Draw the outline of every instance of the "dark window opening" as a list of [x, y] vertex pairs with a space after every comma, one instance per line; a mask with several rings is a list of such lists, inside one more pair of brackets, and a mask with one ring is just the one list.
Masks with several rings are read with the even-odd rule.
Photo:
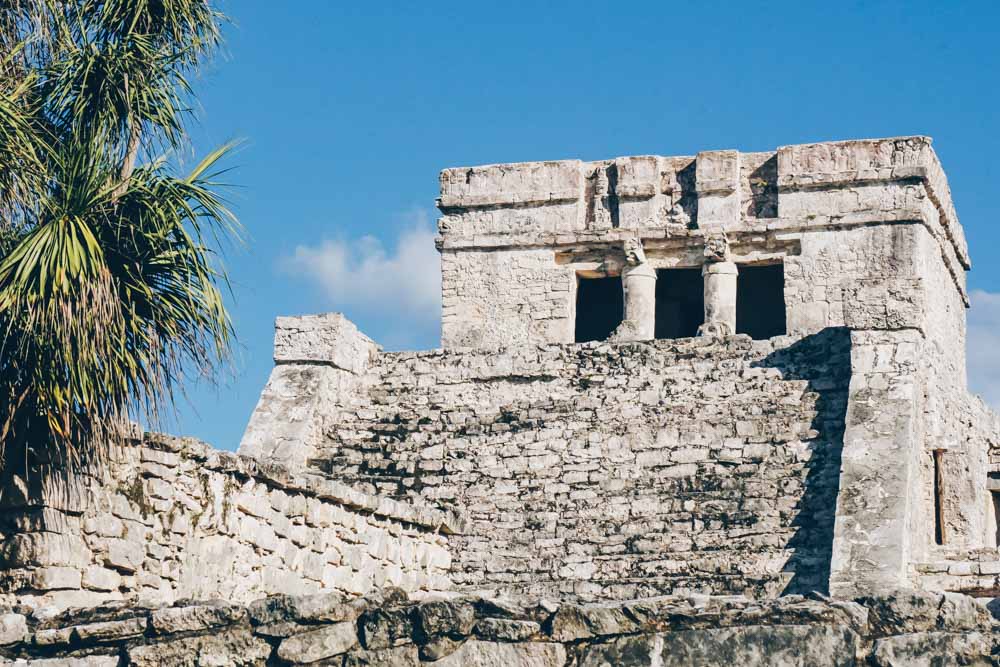
[[766, 339], [786, 333], [786, 318], [784, 296], [784, 277], [782, 263], [772, 265], [740, 265], [737, 283], [736, 333], [747, 334], [758, 340]]
[[663, 269], [657, 271], [655, 324], [655, 339], [667, 339], [693, 337], [697, 335], [698, 329], [704, 320], [704, 285], [701, 268]]
[[988, 518], [991, 519], [989, 524], [991, 534], [988, 536], [992, 541], [995, 546], [1000, 547], [1000, 472], [989, 472], [987, 476], [987, 487], [990, 495], [989, 512]]
[[942, 458], [944, 450], [933, 450], [934, 476], [934, 507], [935, 543], [938, 545], [944, 545], [946, 541], [944, 518], [943, 495], [944, 491], [943, 470]]
[[585, 342], [606, 340], [623, 321], [624, 299], [621, 277], [611, 278], [579, 278], [577, 289], [575, 335], [576, 342]]
[[993, 525], [994, 527], [994, 545], [1000, 547], [1000, 491], [991, 491], [990, 494], [992, 502], [993, 515], [994, 519]]

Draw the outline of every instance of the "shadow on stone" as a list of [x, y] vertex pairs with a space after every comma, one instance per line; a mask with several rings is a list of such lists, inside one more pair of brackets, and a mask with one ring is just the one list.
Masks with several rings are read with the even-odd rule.
[[809, 444], [811, 452], [802, 494], [793, 523], [796, 531], [787, 546], [794, 551], [785, 568], [794, 574], [782, 594], [817, 592], [828, 593], [835, 517], [840, 478], [841, 461], [851, 369], [851, 346], [850, 331], [845, 328], [830, 328], [804, 338], [788, 347], [774, 352], [754, 365], [781, 370], [785, 380], [804, 380], [808, 382], [807, 391], [815, 395], [815, 412]]

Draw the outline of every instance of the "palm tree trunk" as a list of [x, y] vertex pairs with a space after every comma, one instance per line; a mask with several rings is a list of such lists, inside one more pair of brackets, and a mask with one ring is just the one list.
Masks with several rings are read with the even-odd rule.
[[[127, 191], [129, 181], [134, 171], [141, 142], [142, 125], [140, 121], [135, 118], [134, 114], [130, 114], [129, 121], [129, 137], [125, 156], [119, 172], [119, 182], [112, 195], [112, 200], [117, 200]], [[128, 97], [129, 78], [126, 73], [124, 84], [126, 88], [126, 100]]]
[[119, 182], [113, 194], [112, 198], [115, 200], [119, 199], [127, 190], [130, 179], [134, 171], [141, 140], [141, 124], [133, 121], [130, 128], [130, 133], [129, 140], [125, 157], [119, 173]]

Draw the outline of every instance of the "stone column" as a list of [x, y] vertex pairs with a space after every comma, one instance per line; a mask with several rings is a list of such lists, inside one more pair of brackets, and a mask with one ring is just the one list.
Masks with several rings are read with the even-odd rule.
[[643, 263], [633, 266], [626, 266], [622, 273], [622, 279], [624, 294], [624, 320], [633, 323], [632, 340], [652, 340], [655, 336], [656, 286], [657, 275], [655, 270], [647, 263]]
[[705, 320], [702, 329], [702, 333], [718, 335], [732, 335], [736, 329], [736, 306], [738, 269], [734, 262], [707, 262], [703, 267]]

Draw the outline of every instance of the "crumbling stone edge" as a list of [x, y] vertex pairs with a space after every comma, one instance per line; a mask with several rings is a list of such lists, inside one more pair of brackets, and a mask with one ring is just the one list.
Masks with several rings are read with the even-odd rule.
[[60, 612], [50, 609], [0, 608], [0, 658], [25, 667], [202, 664], [257, 665], [415, 665], [428, 661], [440, 666], [496, 664], [551, 666], [731, 664], [734, 658], [749, 664], [897, 665], [920, 655], [922, 665], [939, 656], [959, 661], [946, 664], [981, 664], [1000, 650], [1000, 626], [982, 601], [958, 594], [903, 591], [842, 601], [817, 594], [756, 601], [740, 596], [671, 596], [589, 606], [468, 596], [410, 601], [400, 589], [387, 588], [366, 598], [349, 598], [337, 593], [301, 596], [271, 596], [241, 607], [220, 601], [180, 601], [171, 607], [147, 608], [119, 604]]
[[434, 509], [363, 492], [320, 475], [291, 470], [288, 466], [272, 460], [261, 460], [248, 456], [216, 449], [196, 439], [147, 433], [142, 444], [150, 448], [174, 452], [201, 463], [204, 469], [256, 481], [290, 492], [298, 492], [337, 503], [354, 510], [419, 526], [447, 535], [462, 534], [467, 530], [465, 519], [452, 511]]

